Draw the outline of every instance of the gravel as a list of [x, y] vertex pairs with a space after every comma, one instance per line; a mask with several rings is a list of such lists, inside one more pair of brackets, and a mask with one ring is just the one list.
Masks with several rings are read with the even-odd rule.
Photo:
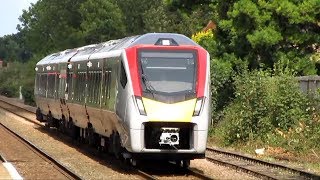
[[27, 139], [52, 157], [60, 162], [80, 176], [84, 179], [88, 180], [93, 179], [142, 179], [141, 177], [135, 174], [131, 174], [122, 169], [116, 165], [111, 165], [116, 161], [111, 158], [111, 161], [106, 160], [100, 160], [94, 157], [89, 156], [80, 152], [79, 148], [72, 147], [56, 138], [49, 135], [43, 128], [26, 121], [23, 119], [10, 113], [7, 113], [0, 109], [0, 122], [19, 134], [23, 137]]
[[[109, 157], [102, 159], [96, 156], [92, 156], [73, 144], [63, 141], [56, 135], [52, 136], [54, 130], [52, 128], [49, 133], [45, 128], [23, 120], [24, 119], [10, 113], [8, 113], [0, 109], [0, 122], [4, 124], [18, 133], [43, 150], [79, 175], [84, 179], [142, 179], [142, 177], [131, 172], [120, 166], [118, 161], [113, 158]], [[191, 160], [191, 167], [215, 179], [257, 179], [257, 178], [245, 173], [237, 171], [233, 169], [212, 163], [204, 159], [200, 159], [196, 160]], [[158, 178], [162, 179], [173, 179], [180, 178], [168, 175], [162, 176]]]

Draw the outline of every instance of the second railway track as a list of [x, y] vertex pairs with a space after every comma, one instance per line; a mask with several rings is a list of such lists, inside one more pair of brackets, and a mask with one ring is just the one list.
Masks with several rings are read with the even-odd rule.
[[314, 179], [319, 180], [320, 176], [316, 174], [302, 170], [275, 163], [269, 162], [254, 158], [244, 155], [216, 148], [207, 148], [206, 159], [209, 161], [234, 168], [239, 170], [244, 171], [260, 178], [267, 179]]
[[80, 177], [44, 152], [31, 143], [8, 128], [1, 123], [0, 124], [0, 133], [2, 136], [7, 138], [1, 138], [1, 142], [0, 144], [1, 148], [1, 152], [6, 154], [7, 160], [15, 164], [20, 171], [24, 174], [24, 178], [29, 179], [47, 179], [51, 177], [54, 179], [80, 179]]

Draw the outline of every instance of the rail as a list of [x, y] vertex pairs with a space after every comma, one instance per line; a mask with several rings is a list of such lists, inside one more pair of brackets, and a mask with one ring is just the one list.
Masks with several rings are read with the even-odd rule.
[[[289, 177], [296, 179], [304, 178], [313, 179], [320, 179], [320, 175], [309, 172], [302, 170], [290, 167], [277, 163], [269, 162], [244, 155], [238, 153], [232, 152], [217, 148], [207, 148], [207, 152], [212, 153], [212, 156], [208, 156], [205, 158], [209, 161], [229, 166], [233, 168], [242, 170], [253, 175], [261, 178], [276, 179], [285, 179]], [[281, 173], [278, 172], [281, 171]]]
[[7, 127], [1, 123], [0, 122], [0, 127], [6, 130], [7, 132], [21, 141], [27, 146], [35, 152], [49, 161], [56, 167], [60, 169], [58, 170], [63, 174], [69, 179], [82, 179], [78, 175], [68, 168], [63, 165], [59, 162], [57, 161], [49, 155], [40, 149], [32, 143], [24, 138]]

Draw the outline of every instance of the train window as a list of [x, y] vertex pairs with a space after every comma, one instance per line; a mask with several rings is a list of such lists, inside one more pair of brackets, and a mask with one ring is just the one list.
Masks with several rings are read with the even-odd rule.
[[107, 91], [107, 96], [105, 96], [109, 99], [110, 99], [110, 95], [111, 83], [111, 71], [109, 71], [107, 81], [107, 88], [108, 86]]
[[48, 81], [47, 96], [49, 98], [54, 98], [54, 94], [55, 82], [55, 74], [48, 74]]
[[87, 96], [88, 98], [88, 102], [91, 103], [92, 101], [92, 93], [93, 89], [92, 85], [92, 81], [93, 77], [92, 79], [93, 73], [91, 70], [88, 74], [88, 92]]
[[104, 105], [107, 105], [107, 99], [110, 99], [110, 95], [111, 81], [111, 72], [112, 71], [108, 70], [106, 72], [105, 70], [105, 75], [103, 79], [103, 91], [102, 91], [103, 93]]
[[75, 84], [75, 100], [79, 102], [82, 101], [85, 94], [86, 80], [86, 72], [78, 72], [77, 79], [76, 77]]
[[79, 101], [83, 101], [85, 96], [86, 86], [86, 72], [81, 72], [80, 75], [80, 80], [79, 78], [80, 82], [80, 89], [78, 91], [80, 92], [79, 97]]
[[36, 77], [35, 88], [36, 86], [35, 90], [35, 94], [38, 95], [39, 95], [39, 90], [40, 86], [39, 82], [40, 84], [40, 76], [41, 78], [40, 74], [37, 74]]
[[90, 71], [88, 75], [88, 101], [91, 103], [98, 104], [100, 103], [99, 96], [100, 98], [100, 93], [101, 75], [101, 71]]
[[127, 77], [123, 64], [122, 60], [121, 63], [121, 71], [120, 78], [120, 82], [123, 88], [125, 88], [125, 87], [127, 83]]
[[98, 73], [96, 72], [94, 72], [92, 82], [93, 82], [92, 87], [93, 88], [92, 93], [92, 102], [95, 103], [96, 103], [96, 95], [98, 91], [97, 84], [97, 77]]
[[47, 80], [47, 75], [45, 74], [41, 74], [40, 77], [40, 83], [39, 92], [40, 90], [39, 94], [42, 96], [46, 96], [46, 92]]
[[170, 94], [174, 93], [178, 94], [185, 93], [192, 94], [195, 92], [196, 80], [196, 68], [197, 64], [196, 57], [196, 53], [192, 51], [142, 51], [139, 55], [140, 62], [141, 80], [141, 84], [144, 92], [151, 92], [161, 94]]
[[56, 75], [55, 73], [55, 82], [54, 89], [53, 93], [55, 98], [57, 98], [59, 95], [59, 89], [60, 77], [59, 79], [60, 75], [58, 72]]
[[103, 72], [99, 71], [96, 73], [96, 80], [95, 87], [96, 91], [95, 96], [95, 102], [96, 104], [100, 104], [100, 97], [99, 99], [100, 95], [100, 89], [101, 85], [100, 87], [101, 81], [101, 73]]
[[79, 92], [78, 93], [79, 85], [79, 74], [75, 76], [74, 83], [74, 98], [77, 102], [78, 98], [77, 100], [78, 96]]
[[59, 79], [59, 87], [58, 92], [59, 90], [59, 95], [60, 97], [64, 97], [65, 82], [65, 78], [61, 75]]
[[71, 98], [72, 94], [71, 94], [73, 90], [73, 84], [72, 86], [73, 80], [73, 72], [69, 72], [67, 80], [67, 89], [68, 97]]

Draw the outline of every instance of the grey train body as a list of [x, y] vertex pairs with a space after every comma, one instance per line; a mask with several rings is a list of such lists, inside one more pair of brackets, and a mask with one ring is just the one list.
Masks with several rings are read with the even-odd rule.
[[167, 33], [150, 33], [142, 35], [125, 38], [63, 51], [49, 55], [38, 62], [36, 66], [35, 91], [35, 96], [37, 107], [37, 119], [46, 123], [47, 127], [55, 127], [69, 133], [75, 138], [80, 138], [91, 144], [120, 156], [137, 159], [153, 159], [182, 160], [187, 161], [191, 159], [204, 157], [206, 146], [208, 128], [210, 120], [210, 63], [207, 51], [183, 35]]

